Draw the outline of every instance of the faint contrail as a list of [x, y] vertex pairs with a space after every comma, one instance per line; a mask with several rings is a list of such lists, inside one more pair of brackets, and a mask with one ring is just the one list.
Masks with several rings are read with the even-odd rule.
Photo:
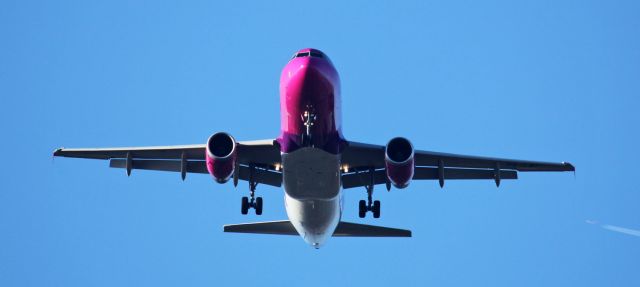
[[602, 225], [602, 228], [613, 231], [630, 235], [638, 237], [640, 237], [640, 230], [636, 230], [627, 228], [610, 225]]
[[634, 236], [639, 237], [640, 237], [640, 230], [637, 230], [623, 227], [605, 224], [600, 224], [596, 221], [590, 220], [586, 220], [586, 223], [591, 224], [596, 224], [605, 229], [616, 232]]

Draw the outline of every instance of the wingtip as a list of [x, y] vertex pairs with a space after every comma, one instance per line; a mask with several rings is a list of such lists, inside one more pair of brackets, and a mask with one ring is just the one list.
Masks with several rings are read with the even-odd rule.
[[63, 147], [59, 148], [58, 148], [54, 150], [52, 155], [55, 156], [59, 156], [61, 151], [65, 148]]
[[567, 169], [567, 171], [571, 171], [575, 172], [575, 166], [570, 163], [566, 162], [562, 162], [562, 163]]
[[231, 230], [232, 224], [225, 224], [227, 225], [223, 225], [223, 232], [231, 232]]

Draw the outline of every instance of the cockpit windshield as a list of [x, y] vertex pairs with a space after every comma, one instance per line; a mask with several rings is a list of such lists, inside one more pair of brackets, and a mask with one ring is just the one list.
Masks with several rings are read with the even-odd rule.
[[303, 52], [299, 52], [293, 55], [292, 59], [299, 57], [309, 57], [324, 58], [324, 56], [321, 52], [315, 51], [307, 51]]

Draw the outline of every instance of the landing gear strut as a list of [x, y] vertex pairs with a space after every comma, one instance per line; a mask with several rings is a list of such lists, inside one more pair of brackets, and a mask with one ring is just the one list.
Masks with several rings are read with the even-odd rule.
[[306, 106], [307, 110], [305, 110], [301, 117], [303, 124], [305, 127], [305, 132], [302, 136], [302, 146], [312, 146], [313, 141], [312, 140], [312, 135], [311, 130], [314, 124], [315, 119], [316, 121], [316, 116], [313, 111], [313, 106], [309, 105]]
[[245, 215], [248, 214], [248, 210], [254, 207], [256, 215], [261, 215], [263, 210], [263, 201], [262, 197], [255, 197], [255, 193], [257, 182], [253, 181], [253, 176], [255, 172], [255, 166], [250, 166], [249, 186], [250, 190], [250, 197], [242, 197], [241, 204], [241, 214]]
[[380, 218], [380, 213], [381, 205], [379, 200], [372, 201], [372, 196], [375, 183], [375, 171], [372, 167], [369, 171], [370, 177], [370, 184], [365, 186], [367, 193], [367, 201], [363, 200], [359, 200], [359, 214], [358, 212], [360, 218], [364, 218], [369, 210], [373, 213], [373, 218]]

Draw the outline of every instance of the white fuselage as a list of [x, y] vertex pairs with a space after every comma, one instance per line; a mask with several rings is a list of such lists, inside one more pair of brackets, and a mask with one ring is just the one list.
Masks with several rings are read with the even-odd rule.
[[283, 181], [285, 193], [285, 206], [289, 219], [299, 234], [308, 243], [318, 248], [332, 235], [340, 220], [342, 212], [342, 204], [340, 170], [340, 155], [335, 155], [318, 148], [305, 147], [287, 154], [282, 154]]

